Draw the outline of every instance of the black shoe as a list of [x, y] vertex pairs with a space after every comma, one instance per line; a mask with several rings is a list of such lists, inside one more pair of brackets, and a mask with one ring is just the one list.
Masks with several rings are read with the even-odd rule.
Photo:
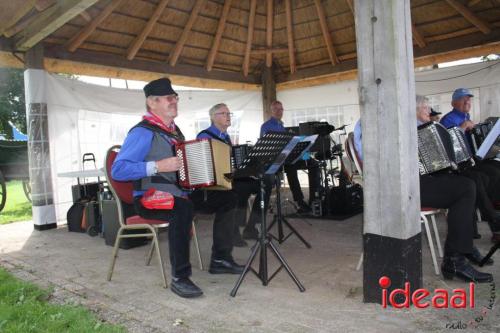
[[238, 230], [234, 232], [232, 241], [234, 247], [245, 247], [248, 245], [246, 241], [242, 239], [242, 237], [239, 232], [239, 228]]
[[297, 213], [302, 214], [311, 212], [311, 208], [307, 203], [302, 200], [300, 200], [296, 202], [297, 206], [298, 206]]
[[442, 273], [445, 279], [451, 280], [455, 277], [463, 280], [467, 282], [484, 283], [488, 283], [493, 281], [493, 277], [492, 274], [480, 272], [476, 270], [465, 260], [465, 256], [458, 254], [453, 255], [445, 255], [441, 268]]
[[194, 298], [203, 295], [203, 294], [202, 290], [198, 287], [188, 278], [180, 278], [176, 280], [172, 279], [171, 283], [170, 288], [173, 292], [181, 297], [186, 298]]
[[248, 226], [243, 230], [242, 237], [244, 239], [252, 239], [256, 240], [259, 239], [259, 231], [254, 227], [248, 227]]
[[243, 272], [244, 266], [242, 265], [237, 264], [234, 260], [212, 259], [210, 263], [209, 272], [209, 273], [214, 274], [240, 274]]
[[[467, 254], [465, 256], [469, 261], [471, 263], [475, 265], [479, 265], [483, 259], [485, 257], [481, 255], [478, 249], [474, 246], [472, 252], [473, 253]], [[493, 265], [494, 261], [490, 258], [489, 258], [484, 265], [491, 266], [489, 265]]]

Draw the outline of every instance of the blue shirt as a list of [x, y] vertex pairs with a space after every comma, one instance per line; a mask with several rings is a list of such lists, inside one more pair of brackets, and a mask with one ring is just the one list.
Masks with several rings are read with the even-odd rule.
[[283, 122], [273, 117], [272, 116], [269, 120], [262, 124], [260, 132], [260, 137], [262, 137], [268, 132], [273, 131], [280, 132], [284, 132], [286, 131], [284, 125], [283, 127]]
[[[121, 181], [131, 181], [154, 175], [155, 171], [155, 161], [146, 162], [145, 159], [151, 148], [153, 133], [151, 130], [141, 127], [136, 127], [129, 132], [112, 166], [111, 173], [114, 180]], [[145, 191], [133, 191], [134, 198], [136, 196], [142, 195]], [[170, 138], [166, 137], [169, 142], [171, 142]]]
[[360, 159], [363, 160], [362, 141], [361, 121], [360, 118], [356, 123], [353, 132], [354, 137], [353, 139], [355, 148]]
[[449, 128], [457, 126], [459, 126], [464, 122], [471, 119], [469, 113], [465, 113], [457, 110], [458, 109], [453, 109], [453, 110], [446, 114], [440, 121], [440, 122], [444, 127]]
[[[211, 126], [204, 130], [213, 134], [218, 137], [226, 143], [230, 145], [232, 145], [230, 138], [230, 135], [226, 132], [221, 132], [216, 126], [212, 124]], [[205, 138], [210, 139], [214, 139], [209, 134], [205, 133], [203, 131], [199, 133], [198, 132], [197, 139], [203, 139]]]

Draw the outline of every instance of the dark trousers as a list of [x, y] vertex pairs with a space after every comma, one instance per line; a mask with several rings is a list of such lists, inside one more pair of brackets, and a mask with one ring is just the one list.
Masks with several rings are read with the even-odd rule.
[[319, 191], [320, 183], [320, 173], [319, 166], [317, 162], [313, 160], [303, 161], [305, 160], [301, 160], [296, 163], [292, 165], [285, 165], [284, 169], [286, 173], [288, 182], [293, 196], [293, 200], [297, 202], [298, 201], [304, 200], [304, 196], [302, 192], [298, 178], [297, 171], [306, 169], [308, 170], [309, 186], [309, 200], [311, 200], [315, 197], [315, 193]]
[[481, 171], [485, 173], [489, 178], [489, 185], [487, 189], [489, 195], [492, 201], [500, 201], [500, 162], [493, 160], [484, 160], [486, 161], [481, 161], [477, 163], [476, 168]]
[[189, 277], [191, 274], [191, 265], [189, 260], [190, 240], [190, 232], [192, 227], [193, 213], [193, 206], [192, 202], [186, 199], [175, 197], [174, 206], [173, 210], [154, 210], [144, 208], [140, 202], [140, 198], [134, 199], [134, 207], [138, 215], [144, 218], [161, 220], [169, 222], [168, 239], [169, 237], [169, 254], [172, 272], [172, 276], [178, 278]]
[[475, 185], [473, 181], [465, 177], [449, 174], [432, 176], [428, 175], [420, 177], [420, 190], [421, 194], [420, 198], [422, 207], [444, 208], [448, 209], [447, 223], [448, 229], [445, 245], [445, 254], [448, 255], [458, 253], [464, 254], [471, 253], [473, 244], [473, 216], [475, 207], [476, 193]]
[[[253, 204], [248, 222], [248, 227], [252, 227], [261, 220], [261, 213], [260, 204], [261, 198], [260, 181], [252, 179], [240, 179], [233, 182], [233, 192], [236, 193], [238, 200], [236, 216], [236, 227], [245, 225], [246, 213], [247, 205], [250, 195], [257, 194]], [[264, 209], [266, 212], [269, 204], [269, 200], [272, 189], [272, 183], [273, 176], [269, 177], [264, 177], [264, 184], [265, 191], [264, 202]]]
[[212, 259], [217, 259], [232, 260], [232, 251], [233, 247], [232, 238], [235, 219], [235, 210], [237, 203], [237, 196], [231, 191], [225, 191], [203, 190], [199, 189], [192, 192], [189, 196], [194, 205], [195, 212], [198, 212], [211, 214], [215, 213], [213, 225], [213, 236]]

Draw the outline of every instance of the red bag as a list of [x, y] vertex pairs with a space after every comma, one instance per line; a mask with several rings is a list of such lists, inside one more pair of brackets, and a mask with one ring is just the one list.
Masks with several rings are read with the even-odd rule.
[[168, 192], [158, 191], [154, 188], [150, 188], [143, 196], [140, 200], [143, 206], [148, 209], [161, 209], [168, 210], [173, 209], [174, 205], [174, 198], [172, 194]]

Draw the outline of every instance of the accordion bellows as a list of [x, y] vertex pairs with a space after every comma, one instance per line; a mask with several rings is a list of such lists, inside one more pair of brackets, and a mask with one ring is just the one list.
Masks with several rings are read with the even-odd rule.
[[231, 150], [230, 146], [217, 140], [206, 139], [188, 141], [176, 144], [176, 155], [182, 160], [181, 167], [178, 172], [180, 187], [191, 189], [200, 188], [207, 188], [211, 190], [228, 190], [232, 189], [231, 182], [223, 175], [231, 173]]

